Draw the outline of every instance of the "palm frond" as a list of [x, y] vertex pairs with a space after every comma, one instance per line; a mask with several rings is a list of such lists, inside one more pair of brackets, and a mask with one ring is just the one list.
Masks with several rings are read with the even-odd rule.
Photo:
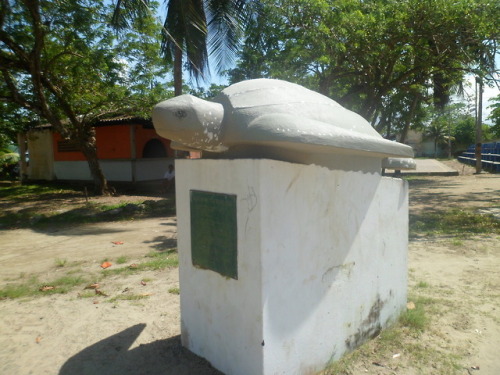
[[208, 20], [209, 37], [208, 44], [210, 47], [209, 53], [213, 58], [219, 73], [226, 68], [233, 62], [239, 46], [243, 33], [245, 24], [247, 24], [249, 12], [247, 10], [248, 1], [242, 0], [206, 0]]
[[187, 61], [187, 68], [191, 75], [197, 80], [203, 77], [208, 65], [207, 40], [207, 24], [202, 0], [170, 0], [168, 3], [167, 14], [162, 31], [162, 38], [161, 51], [166, 61], [171, 62], [173, 58], [176, 47], [185, 53]]
[[112, 27], [118, 30], [122, 30], [131, 27], [131, 23], [135, 20], [139, 21], [144, 18], [151, 15], [150, 0], [117, 0], [110, 23]]

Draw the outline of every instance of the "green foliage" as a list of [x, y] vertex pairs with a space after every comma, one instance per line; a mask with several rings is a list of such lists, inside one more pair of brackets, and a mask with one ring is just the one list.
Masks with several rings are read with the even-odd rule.
[[12, 178], [16, 177], [16, 172], [18, 168], [19, 154], [15, 151], [13, 146], [8, 146], [4, 148], [0, 147], [0, 178]]
[[[6, 73], [15, 87], [15, 93], [9, 86], [7, 77], [2, 82], [2, 93], [11, 101], [43, 118], [49, 114], [37, 102], [40, 98], [35, 95], [38, 88], [43, 91], [39, 94], [45, 96], [51, 113], [61, 119], [83, 116], [87, 122], [115, 113], [131, 111], [136, 114], [146, 102], [144, 97], [159, 87], [156, 77], [162, 72], [156, 50], [159, 46], [159, 42], [156, 38], [159, 29], [152, 19], [135, 26], [135, 28], [119, 38], [107, 25], [111, 9], [103, 1], [89, 1], [82, 0], [53, 2], [45, 1], [28, 6], [16, 3], [3, 6], [6, 16], [2, 25], [2, 30], [10, 35], [1, 37], [1, 56], [9, 63], [9, 69]], [[25, 68], [24, 52], [31, 49], [35, 55], [40, 71], [32, 73]], [[29, 15], [31, 11], [39, 12], [40, 19], [32, 20]], [[35, 74], [43, 74], [44, 78], [41, 83], [36, 82]], [[71, 121], [65, 126], [70, 128], [77, 125]], [[14, 98], [14, 93], [21, 95], [19, 99]], [[41, 50], [36, 50], [39, 42]]]
[[495, 138], [500, 138], [500, 94], [496, 97], [489, 100], [493, 103], [488, 107], [492, 110], [490, 114], [489, 119], [493, 121], [493, 125], [491, 128], [492, 136]]
[[431, 138], [434, 142], [434, 156], [437, 157], [437, 145], [446, 143], [450, 137], [448, 135], [450, 131], [450, 124], [448, 124], [444, 121], [440, 121], [437, 119], [427, 126], [424, 133], [427, 137]]
[[476, 126], [474, 117], [469, 115], [470, 116], [465, 116], [458, 120], [455, 124], [453, 134], [455, 138], [457, 145], [461, 145], [461, 148], [465, 148], [469, 145], [475, 143], [475, 128]]
[[5, 112], [1, 115], [0, 126], [12, 132], [25, 128], [33, 122], [43, 122], [51, 124], [63, 137], [73, 139], [89, 161], [97, 190], [104, 192], [108, 187], [98, 163], [93, 126], [98, 119], [128, 114], [149, 116], [152, 105], [167, 94], [163, 92], [161, 83], [156, 79], [165, 70], [156, 52], [160, 46], [159, 28], [153, 17], [137, 24], [127, 33], [118, 35], [108, 26], [112, 9], [110, 4], [103, 0], [63, 0], [55, 2], [46, 0], [23, 2], [4, 0], [0, 2], [0, 74], [0, 101]]
[[421, 108], [428, 102], [442, 109], [447, 102], [454, 85], [461, 82], [466, 72], [487, 66], [480, 64], [483, 58], [493, 53], [500, 36], [500, 3], [480, 0], [462, 0], [458, 1], [436, 0], [427, 1], [411, 0], [362, 1], [352, 0], [263, 0], [261, 12], [251, 20], [237, 67], [229, 73], [231, 82], [252, 78], [262, 77], [286, 79], [309, 87], [330, 97], [360, 114], [373, 123], [379, 131], [391, 134], [400, 132], [422, 121]]
[[220, 85], [212, 84], [208, 89], [206, 89], [202, 87], [198, 87], [197, 89], [193, 89], [189, 90], [189, 94], [207, 100], [209, 100], [213, 98], [219, 94], [226, 86], [222, 85]]

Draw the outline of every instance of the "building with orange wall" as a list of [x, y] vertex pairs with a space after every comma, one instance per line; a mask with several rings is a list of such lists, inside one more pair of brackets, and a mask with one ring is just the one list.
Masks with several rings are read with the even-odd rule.
[[[139, 118], [122, 118], [110, 120], [104, 120], [98, 123], [95, 128], [96, 134], [97, 154], [105, 177], [110, 181], [126, 181], [130, 182], [155, 180], [162, 179], [168, 165], [173, 163], [176, 152], [170, 148], [170, 141], [157, 135], [151, 121]], [[92, 180], [89, 167], [83, 153], [79, 151], [74, 142], [62, 138], [60, 134], [54, 132], [50, 126], [42, 126], [27, 133], [26, 138], [29, 157], [29, 164], [26, 171], [28, 179], [56, 180]]]

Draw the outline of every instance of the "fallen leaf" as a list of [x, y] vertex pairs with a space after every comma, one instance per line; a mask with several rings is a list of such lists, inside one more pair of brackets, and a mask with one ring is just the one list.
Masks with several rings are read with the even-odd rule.
[[134, 269], [138, 268], [138, 265], [134, 263], [134, 264], [129, 265], [129, 267], [130, 269]]
[[154, 294], [152, 293], [143, 293], [141, 294], [139, 295], [141, 296], [145, 296], [143, 297], [147, 296], [150, 296]]
[[45, 285], [41, 287], [40, 286], [39, 291], [46, 292], [44, 291], [54, 290], [55, 288], [55, 286], [54, 286]]
[[109, 262], [105, 262], [101, 264], [101, 268], [105, 269], [113, 265]]
[[113, 241], [112, 243], [116, 245], [121, 245], [125, 243], [122, 241]]
[[412, 310], [416, 308], [415, 303], [411, 301], [407, 303], [407, 308], [408, 310]]
[[87, 285], [84, 289], [95, 289], [99, 288], [99, 284], [98, 283], [95, 283]]
[[141, 285], [146, 286], [147, 285], [146, 282], [142, 281], [141, 280]]
[[94, 304], [99, 304], [100, 302], [98, 300], [94, 300], [93, 303]]
[[38, 344], [41, 342], [42, 338], [43, 337], [39, 336], [37, 338], [36, 336], [35, 342]]

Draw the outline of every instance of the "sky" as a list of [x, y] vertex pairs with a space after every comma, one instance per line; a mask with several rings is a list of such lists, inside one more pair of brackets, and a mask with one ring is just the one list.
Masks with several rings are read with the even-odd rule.
[[[484, 85], [483, 92], [483, 112], [482, 110], [483, 123], [492, 124], [492, 120], [487, 120], [491, 112], [491, 108], [487, 108], [494, 103], [488, 100], [494, 98], [500, 95], [500, 90], [498, 86], [494, 85], [490, 86]], [[453, 96], [453, 102], [465, 102], [470, 104], [473, 108], [475, 101], [475, 78], [472, 74], [466, 77], [465, 86], [465, 96], [461, 97]], [[496, 73], [496, 78], [499, 82], [500, 86], [500, 74]], [[500, 60], [497, 66], [500, 66]]]

